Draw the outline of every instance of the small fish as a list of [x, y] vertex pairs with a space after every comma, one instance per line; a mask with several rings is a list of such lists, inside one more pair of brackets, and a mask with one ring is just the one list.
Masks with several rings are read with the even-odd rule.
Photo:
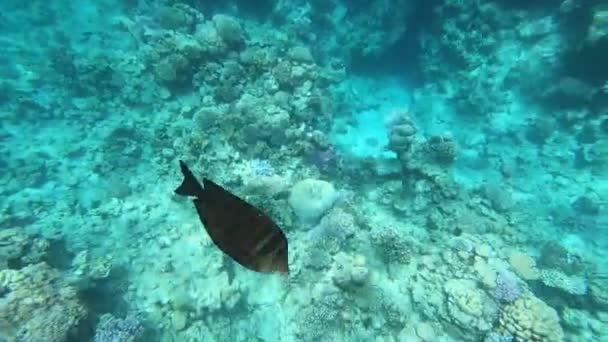
[[200, 219], [213, 242], [222, 251], [244, 267], [257, 272], [278, 272], [284, 275], [288, 275], [288, 245], [286, 237], [282, 230], [266, 215], [262, 211], [226, 190], [207, 178], [203, 178], [203, 185], [200, 184], [184, 162], [180, 160], [180, 167], [184, 177], [183, 183], [174, 191], [179, 195], [196, 197], [193, 201]]

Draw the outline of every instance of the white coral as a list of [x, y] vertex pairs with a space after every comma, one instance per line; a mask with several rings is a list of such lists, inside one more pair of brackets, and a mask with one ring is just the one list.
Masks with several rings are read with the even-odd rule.
[[331, 208], [339, 196], [332, 184], [323, 180], [311, 179], [305, 179], [295, 184], [291, 190], [289, 201], [290, 206], [298, 217], [303, 223], [310, 224], [317, 223], [320, 218]]

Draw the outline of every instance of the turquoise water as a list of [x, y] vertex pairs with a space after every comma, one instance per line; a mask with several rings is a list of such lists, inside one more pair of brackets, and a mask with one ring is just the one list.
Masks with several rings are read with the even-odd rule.
[[[608, 341], [608, 9], [600, 0], [522, 1], [387, 0], [195, 1], [24, 1], [3, 0], [0, 11], [0, 341]], [[183, 158], [199, 178], [207, 177], [266, 212], [285, 231], [289, 244], [289, 276], [255, 273], [237, 264], [213, 245], [190, 201], [173, 193], [183, 179], [177, 162]]]

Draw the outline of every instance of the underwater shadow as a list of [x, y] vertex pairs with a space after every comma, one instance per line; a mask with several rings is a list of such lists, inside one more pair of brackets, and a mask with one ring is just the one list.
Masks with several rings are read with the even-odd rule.
[[365, 77], [375, 78], [388, 77], [396, 77], [411, 86], [416, 86], [422, 83], [422, 69], [420, 59], [422, 52], [421, 35], [425, 32], [430, 31], [434, 23], [433, 18], [434, 17], [433, 10], [440, 2], [437, 0], [430, 0], [416, 4], [409, 22], [403, 25], [407, 25], [407, 29], [399, 39], [378, 54], [365, 55], [361, 53], [354, 52], [351, 56], [350, 64], [352, 73]]

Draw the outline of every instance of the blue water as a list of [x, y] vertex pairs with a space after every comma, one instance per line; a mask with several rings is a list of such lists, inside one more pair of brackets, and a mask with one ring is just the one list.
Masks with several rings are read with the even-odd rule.
[[[555, 2], [416, 0], [358, 1], [192, 1], [146, 0], [24, 1], [3, 0], [0, 11], [0, 341], [608, 341], [608, 9], [600, 0]], [[205, 176], [265, 211], [284, 230], [289, 242], [289, 277], [251, 272], [215, 248], [190, 202], [172, 192], [181, 181], [179, 159], [186, 160], [199, 179]]]

